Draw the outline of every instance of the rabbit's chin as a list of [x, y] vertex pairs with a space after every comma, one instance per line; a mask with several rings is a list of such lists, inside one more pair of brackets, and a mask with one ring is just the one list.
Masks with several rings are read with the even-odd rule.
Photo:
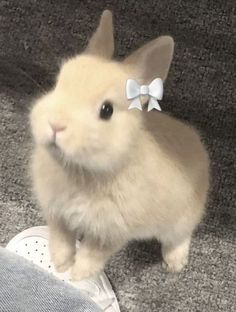
[[126, 161], [124, 155], [119, 158], [103, 153], [104, 154], [88, 153], [90, 152], [84, 153], [78, 153], [75, 155], [70, 155], [68, 154], [54, 142], [47, 145], [47, 148], [50, 153], [65, 169], [69, 169], [82, 168], [88, 171], [101, 173], [105, 173], [114, 172], [118, 170], [123, 166]]

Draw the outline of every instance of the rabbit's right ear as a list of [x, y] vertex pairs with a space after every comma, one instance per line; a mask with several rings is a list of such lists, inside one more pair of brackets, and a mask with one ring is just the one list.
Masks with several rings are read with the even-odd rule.
[[91, 38], [85, 51], [87, 53], [107, 58], [111, 58], [114, 52], [114, 43], [113, 28], [112, 15], [111, 11], [107, 10], [104, 10], [102, 14], [99, 25], [97, 29]]

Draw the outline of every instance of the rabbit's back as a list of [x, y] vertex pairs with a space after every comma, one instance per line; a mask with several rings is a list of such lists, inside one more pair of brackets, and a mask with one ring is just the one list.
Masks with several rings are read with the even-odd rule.
[[207, 152], [202, 142], [199, 134], [194, 128], [187, 124], [177, 119], [166, 114], [153, 111], [152, 113], [144, 112], [144, 123], [145, 127], [148, 131], [155, 139], [157, 143], [168, 157], [178, 164], [180, 166], [182, 166], [184, 171], [194, 174], [198, 176], [201, 172], [203, 174], [202, 178], [207, 182], [209, 178], [208, 176], [209, 166], [209, 161]]

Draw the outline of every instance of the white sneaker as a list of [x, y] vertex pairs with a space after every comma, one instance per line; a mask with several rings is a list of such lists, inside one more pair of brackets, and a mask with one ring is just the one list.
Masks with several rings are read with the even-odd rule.
[[[70, 277], [69, 270], [63, 273], [58, 273], [55, 269], [53, 264], [50, 259], [48, 244], [49, 234], [47, 226], [36, 226], [28, 229], [22, 232], [17, 235], [10, 241], [5, 248], [21, 256], [39, 266], [50, 273], [51, 273], [63, 281], [77, 288], [82, 292], [86, 293], [100, 308], [107, 312], [120, 312], [120, 311], [117, 299], [110, 283], [104, 272], [100, 274], [95, 278], [86, 279], [82, 281], [78, 282], [71, 282]], [[76, 243], [77, 248], [79, 248], [79, 240]]]

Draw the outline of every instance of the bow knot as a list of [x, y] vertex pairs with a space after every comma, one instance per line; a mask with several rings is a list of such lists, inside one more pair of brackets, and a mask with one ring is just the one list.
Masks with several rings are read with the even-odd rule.
[[141, 85], [140, 88], [140, 95], [148, 95], [149, 93], [149, 86], [147, 85]]
[[128, 100], [132, 100], [132, 101], [128, 109], [137, 108], [141, 110], [142, 110], [141, 102], [139, 97], [142, 95], [148, 95], [149, 97], [148, 107], [148, 111], [152, 110], [154, 108], [160, 111], [161, 111], [161, 108], [157, 100], [161, 100], [163, 96], [163, 84], [161, 79], [160, 78], [156, 78], [148, 85], [142, 85], [140, 86], [136, 81], [132, 79], [128, 79], [126, 85], [126, 95]]

